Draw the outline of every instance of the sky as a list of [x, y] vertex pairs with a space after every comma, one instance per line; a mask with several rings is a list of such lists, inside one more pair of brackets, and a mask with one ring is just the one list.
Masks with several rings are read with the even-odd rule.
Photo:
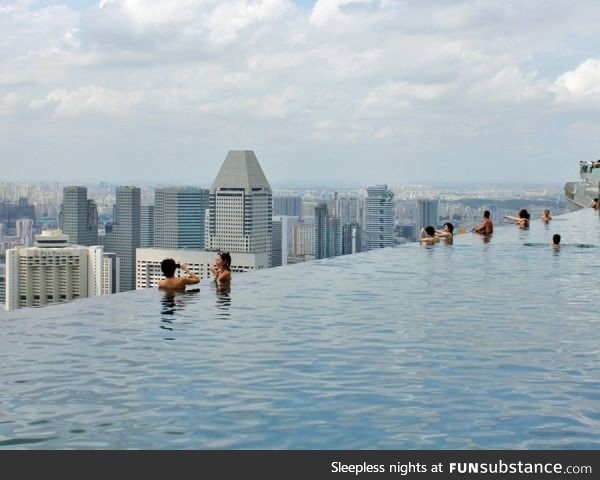
[[448, 0], [140, 0], [0, 1], [0, 181], [47, 180], [211, 184], [228, 150], [254, 150], [271, 184], [311, 182], [362, 186], [375, 183], [458, 182], [560, 183], [578, 178], [578, 161], [600, 158], [600, 3], [595, 0], [562, 1]]

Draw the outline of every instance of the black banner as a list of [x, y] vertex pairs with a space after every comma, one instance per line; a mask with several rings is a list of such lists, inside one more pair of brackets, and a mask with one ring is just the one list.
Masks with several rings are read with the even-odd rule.
[[0, 453], [0, 466], [3, 478], [36, 478], [45, 477], [66, 479], [75, 478], [82, 479], [145, 478], [169, 480], [174, 479], [228, 478], [333, 479], [387, 479], [391, 478], [424, 479], [523, 478], [540, 479], [565, 477], [586, 479], [597, 478], [600, 473], [600, 459], [597, 451], [5, 451]]

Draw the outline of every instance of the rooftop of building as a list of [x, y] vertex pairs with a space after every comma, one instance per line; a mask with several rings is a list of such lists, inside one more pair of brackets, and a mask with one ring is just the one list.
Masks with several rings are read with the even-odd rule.
[[258, 188], [270, 190], [270, 186], [266, 177], [253, 151], [245, 150], [234, 150], [229, 151], [210, 189], [211, 193], [224, 186], [228, 188], [242, 188], [249, 192], [254, 188]]
[[[600, 270], [600, 216], [590, 209], [554, 218], [547, 226], [536, 220], [528, 231], [498, 224], [491, 240], [472, 234], [457, 235], [453, 246], [412, 244], [290, 266], [234, 275], [231, 291], [220, 293], [203, 281], [199, 291], [169, 296], [155, 289], [81, 300], [62, 305], [4, 313], [5, 324], [0, 334], [0, 404], [0, 445], [4, 448], [276, 449], [280, 448], [337, 449], [596, 449], [600, 447], [598, 328], [598, 281]], [[560, 250], [549, 246], [554, 232], [563, 236]]]

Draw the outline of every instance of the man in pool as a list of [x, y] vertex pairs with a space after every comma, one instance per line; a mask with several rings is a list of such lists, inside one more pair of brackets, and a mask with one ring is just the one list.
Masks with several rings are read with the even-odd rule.
[[439, 238], [436, 236], [436, 232], [434, 226], [428, 226], [421, 229], [420, 234], [418, 239], [419, 243], [432, 244], [439, 242]]
[[552, 238], [552, 247], [556, 249], [559, 248], [560, 248], [560, 244], [561, 238], [560, 234], [554, 234]]
[[489, 235], [493, 233], [493, 223], [490, 217], [491, 215], [489, 210], [485, 210], [483, 214], [483, 219], [482, 223], [472, 228], [472, 232], [485, 235]]
[[[185, 291], [186, 285], [191, 285], [199, 283], [200, 279], [197, 274], [191, 272], [186, 263], [177, 263], [172, 259], [164, 259], [161, 263], [161, 269], [165, 277], [159, 281], [158, 288], [166, 290], [181, 291]], [[178, 269], [186, 273], [186, 277], [175, 277], [175, 271]]]

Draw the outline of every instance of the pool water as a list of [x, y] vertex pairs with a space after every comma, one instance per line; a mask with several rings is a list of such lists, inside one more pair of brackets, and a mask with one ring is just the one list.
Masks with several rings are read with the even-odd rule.
[[[596, 211], [586, 210], [555, 218], [548, 226], [536, 220], [528, 231], [498, 225], [490, 241], [472, 233], [456, 236], [453, 246], [414, 244], [234, 276], [231, 292], [218, 292], [204, 281], [199, 292], [167, 296], [155, 289], [81, 300], [69, 304], [5, 313], [0, 320], [0, 448], [27, 449], [600, 449], [600, 331], [598, 318], [600, 285], [600, 219]], [[563, 246], [557, 250], [550, 248], [552, 233], [561, 233]]]

